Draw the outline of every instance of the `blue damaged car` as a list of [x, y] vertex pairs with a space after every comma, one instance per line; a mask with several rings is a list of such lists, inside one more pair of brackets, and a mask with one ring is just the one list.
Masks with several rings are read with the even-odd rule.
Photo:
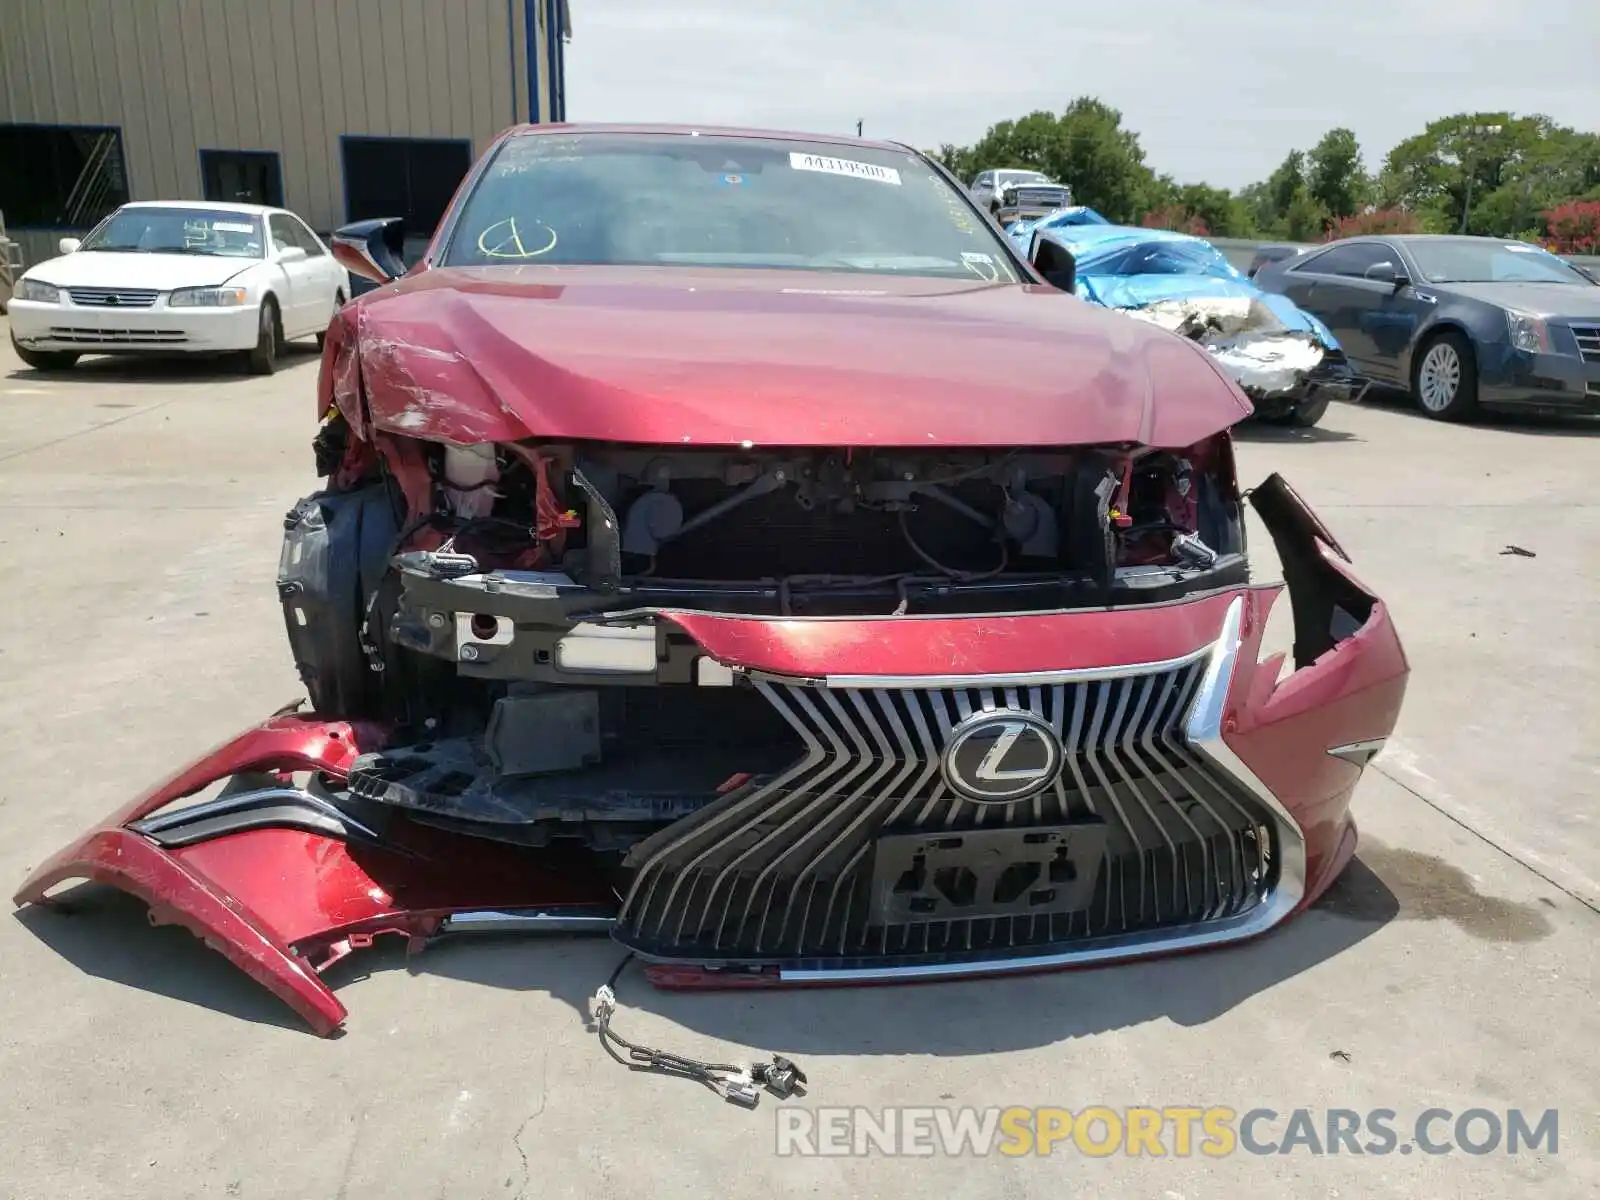
[[1260, 290], [1205, 239], [1170, 231], [1113, 225], [1089, 208], [1076, 215], [1064, 211], [1007, 231], [1025, 256], [1033, 257], [1035, 238], [1050, 239], [1069, 253], [1074, 265], [1072, 288], [1081, 298], [1151, 322], [1199, 342], [1254, 402], [1257, 416], [1264, 421], [1306, 427], [1317, 424], [1334, 398], [1348, 397], [1356, 381], [1341, 347], [1327, 326], [1283, 296]]

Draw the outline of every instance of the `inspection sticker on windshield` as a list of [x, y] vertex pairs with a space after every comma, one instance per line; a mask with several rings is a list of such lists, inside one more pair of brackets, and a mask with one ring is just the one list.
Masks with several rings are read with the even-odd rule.
[[791, 169], [834, 174], [882, 182], [898, 186], [902, 183], [900, 173], [895, 169], [857, 161], [797, 152], [790, 152]]
[[249, 234], [255, 232], [254, 228], [251, 224], [222, 221], [213, 221], [212, 228], [219, 232], [227, 232]]

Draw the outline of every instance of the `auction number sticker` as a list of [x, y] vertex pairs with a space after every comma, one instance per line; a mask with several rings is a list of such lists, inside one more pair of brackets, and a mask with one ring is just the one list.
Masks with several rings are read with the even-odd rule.
[[902, 182], [900, 173], [895, 169], [857, 161], [797, 152], [790, 152], [791, 169], [826, 173], [864, 179], [900, 186]]

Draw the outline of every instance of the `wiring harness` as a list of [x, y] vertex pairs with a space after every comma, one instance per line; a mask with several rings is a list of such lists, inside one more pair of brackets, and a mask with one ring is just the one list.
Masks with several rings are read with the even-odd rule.
[[632, 956], [620, 962], [609, 981], [598, 989], [593, 998], [595, 1027], [602, 1046], [613, 1059], [633, 1070], [684, 1078], [699, 1082], [731, 1103], [747, 1109], [756, 1109], [763, 1089], [781, 1100], [804, 1094], [808, 1077], [795, 1063], [782, 1055], [774, 1055], [771, 1062], [746, 1065], [703, 1062], [628, 1041], [612, 1030], [611, 1021], [617, 1007], [614, 985]]

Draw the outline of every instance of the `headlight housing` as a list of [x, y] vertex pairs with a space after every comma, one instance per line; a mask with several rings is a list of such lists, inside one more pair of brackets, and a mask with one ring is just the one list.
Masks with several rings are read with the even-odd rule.
[[1528, 353], [1549, 353], [1551, 346], [1547, 323], [1540, 317], [1507, 309], [1508, 333], [1514, 349]]
[[61, 297], [59, 288], [39, 280], [24, 278], [19, 283], [16, 293], [16, 298], [25, 301], [52, 304], [59, 304]]
[[168, 307], [232, 307], [241, 306], [249, 302], [247, 289], [234, 287], [222, 288], [207, 287], [209, 288], [186, 288], [172, 291], [168, 303]]

